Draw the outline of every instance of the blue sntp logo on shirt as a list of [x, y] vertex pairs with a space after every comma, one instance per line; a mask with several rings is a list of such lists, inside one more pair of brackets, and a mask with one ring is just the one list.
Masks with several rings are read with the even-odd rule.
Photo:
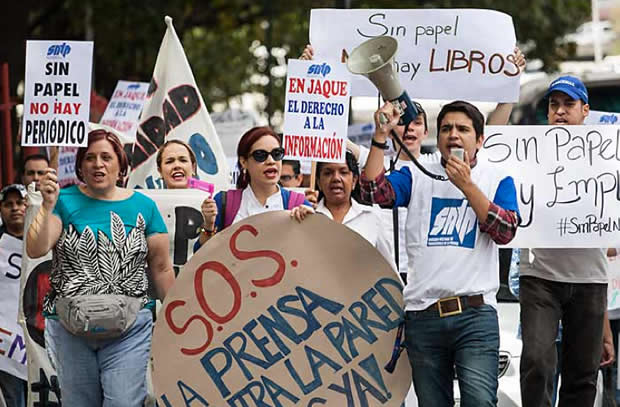
[[428, 235], [427, 246], [455, 246], [473, 249], [475, 245], [477, 229], [477, 218], [475, 213], [469, 205], [468, 201], [464, 199], [433, 198], [431, 210], [430, 229]]

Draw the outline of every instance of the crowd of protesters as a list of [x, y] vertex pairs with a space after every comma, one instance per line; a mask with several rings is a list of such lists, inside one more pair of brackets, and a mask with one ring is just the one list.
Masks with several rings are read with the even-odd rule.
[[[399, 125], [399, 112], [388, 102], [374, 113], [375, 130], [369, 150], [351, 144], [344, 163], [318, 163], [317, 180], [305, 194], [287, 188], [303, 187], [299, 161], [285, 161], [281, 138], [271, 127], [253, 127], [242, 136], [236, 150], [240, 174], [236, 187], [205, 198], [200, 208], [203, 218], [195, 251], [233, 223], [267, 211], [289, 210], [295, 221], [302, 222], [310, 216], [324, 216], [353, 230], [369, 241], [404, 278], [405, 340], [415, 390], [420, 407], [454, 405], [453, 384], [456, 371], [463, 406], [492, 406], [497, 404], [499, 349], [499, 331], [496, 295], [499, 287], [498, 246], [510, 242], [518, 231], [520, 217], [515, 184], [510, 174], [499, 173], [477, 157], [484, 140], [484, 116], [474, 105], [460, 100], [444, 105], [437, 118], [438, 153], [424, 157], [419, 154], [422, 140], [428, 136], [428, 119], [422, 105], [417, 104], [419, 115], [408, 127]], [[148, 280], [152, 281], [157, 299], [163, 299], [174, 281], [166, 226], [154, 202], [139, 191], [123, 188], [130, 162], [117, 136], [105, 130], [90, 131], [87, 145], [76, 152], [75, 169], [80, 184], [60, 189], [56, 172], [45, 155], [31, 155], [24, 160], [20, 182], [5, 186], [0, 192], [1, 234], [26, 242], [28, 257], [36, 258], [52, 252], [51, 288], [44, 302], [45, 334], [52, 344], [65, 406], [142, 406], [147, 395], [146, 376], [151, 344], [153, 299], [148, 294]], [[594, 402], [598, 369], [613, 362], [615, 353], [606, 311], [606, 249], [534, 249], [535, 260], [529, 268], [521, 270], [520, 291], [523, 352], [520, 371], [523, 406], [552, 405], [557, 364], [561, 360], [559, 406], [590, 406]], [[547, 92], [549, 125], [582, 125], [589, 111], [587, 89], [577, 77], [563, 77], [551, 83]], [[157, 153], [157, 168], [167, 189], [186, 188], [189, 178], [196, 175], [196, 156], [189, 145], [179, 140], [168, 140]], [[436, 213], [451, 205], [465, 208], [463, 239], [446, 244], [431, 237]], [[409, 155], [400, 151], [395, 165], [386, 165], [384, 154], [392, 132], [401, 135], [409, 152], [435, 174], [446, 176], [449, 182], [436, 181], [411, 166]], [[125, 325], [119, 325], [104, 315], [97, 316], [105, 330], [93, 332], [76, 315], [95, 303], [126, 312]], [[0, 388], [7, 406], [25, 406], [26, 382], [0, 370]], [[24, 231], [24, 217], [28, 203], [26, 186], [40, 192], [43, 200], [28, 229]], [[511, 106], [500, 104], [486, 123], [506, 124]], [[399, 246], [393, 249], [391, 227], [400, 231]], [[556, 343], [560, 321], [562, 328], [562, 348], [558, 354]], [[402, 208], [394, 218], [378, 208]], [[310, 46], [304, 52], [306, 59], [313, 56]], [[463, 157], [453, 153], [462, 148]]]

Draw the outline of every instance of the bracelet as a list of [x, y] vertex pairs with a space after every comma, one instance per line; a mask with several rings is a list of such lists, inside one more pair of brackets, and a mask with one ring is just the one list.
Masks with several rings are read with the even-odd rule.
[[207, 237], [211, 237], [216, 234], [217, 229], [215, 226], [213, 230], [209, 230], [207, 229], [203, 226], [200, 227], [200, 232], [206, 236]]
[[374, 139], [374, 136], [371, 141], [371, 145], [383, 150], [385, 150], [389, 149], [389, 147], [387, 141], [382, 142], [378, 142], [378, 141]]

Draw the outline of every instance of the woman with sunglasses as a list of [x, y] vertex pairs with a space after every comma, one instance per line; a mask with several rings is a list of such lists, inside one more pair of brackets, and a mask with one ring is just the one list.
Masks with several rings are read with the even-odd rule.
[[214, 198], [205, 200], [201, 208], [204, 220], [200, 237], [195, 246], [195, 251], [216, 233], [232, 224], [250, 216], [270, 211], [291, 209], [299, 207], [292, 215], [298, 219], [313, 211], [304, 195], [282, 188], [278, 184], [280, 177], [282, 162], [285, 152], [282, 146], [280, 137], [269, 127], [254, 127], [245, 133], [239, 142], [237, 150], [238, 163], [241, 173], [237, 181], [237, 189], [219, 192]]

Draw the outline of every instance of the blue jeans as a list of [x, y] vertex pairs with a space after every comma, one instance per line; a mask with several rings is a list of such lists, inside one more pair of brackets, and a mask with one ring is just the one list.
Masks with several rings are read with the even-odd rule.
[[1, 392], [7, 407], [25, 407], [26, 403], [27, 386], [27, 382], [8, 373], [0, 370], [0, 386]]
[[75, 336], [68, 332], [59, 321], [51, 319], [46, 320], [46, 336], [54, 337], [57, 359], [57, 370], [63, 405], [69, 406], [110, 407], [142, 407], [147, 394], [146, 380], [147, 364], [149, 359], [152, 331], [152, 315], [150, 309], [141, 309], [133, 326], [119, 338], [104, 340], [94, 340]]
[[486, 304], [479, 307], [466, 308], [461, 314], [443, 317], [407, 311], [405, 319], [406, 327], [406, 346], [412, 370], [413, 381], [420, 407], [441, 407], [454, 405], [453, 384], [455, 366], [460, 390], [462, 407], [496, 406], [497, 400], [499, 353], [499, 330], [497, 312], [492, 306]]

